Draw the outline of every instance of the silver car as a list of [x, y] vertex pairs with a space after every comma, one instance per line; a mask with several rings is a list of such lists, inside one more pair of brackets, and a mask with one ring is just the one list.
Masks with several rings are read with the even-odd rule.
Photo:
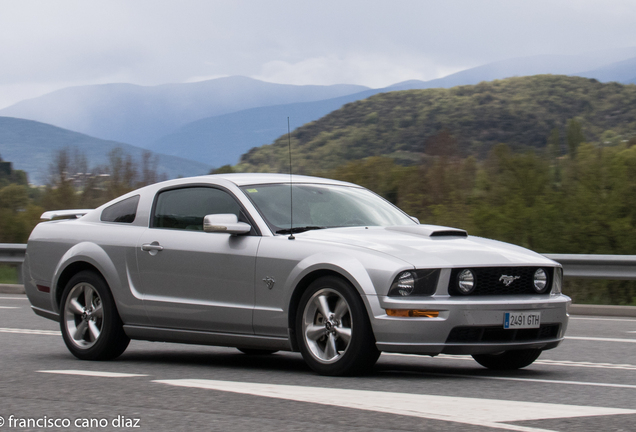
[[132, 339], [235, 347], [249, 355], [266, 355], [279, 350], [300, 351], [307, 364], [318, 373], [329, 375], [359, 374], [371, 369], [382, 352], [434, 355], [442, 353], [470, 355], [483, 366], [494, 369], [518, 369], [529, 365], [545, 350], [554, 348], [563, 340], [567, 325], [569, 298], [561, 293], [562, 270], [559, 264], [524, 248], [468, 235], [464, 230], [421, 224], [387, 201], [358, 185], [321, 178], [276, 174], [226, 174], [171, 180], [135, 190], [96, 209], [48, 212], [29, 238], [24, 266], [25, 288], [35, 314], [60, 322], [63, 338], [69, 350], [80, 359], [96, 360], [111, 359], [122, 354]]

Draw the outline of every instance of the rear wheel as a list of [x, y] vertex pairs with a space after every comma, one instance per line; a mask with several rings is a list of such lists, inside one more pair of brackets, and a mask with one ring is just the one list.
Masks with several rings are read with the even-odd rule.
[[82, 271], [73, 276], [67, 284], [62, 297], [61, 306], [60, 322], [63, 338], [70, 352], [78, 358], [85, 360], [107, 360], [115, 358], [122, 354], [128, 346], [130, 340], [123, 330], [122, 322], [116, 309], [115, 302], [105, 281], [101, 276], [91, 271]]
[[487, 354], [473, 355], [472, 357], [481, 365], [487, 368], [495, 370], [513, 370], [523, 368], [533, 363], [540, 355], [542, 351], [539, 349], [525, 349], [523, 350], [506, 351], [496, 354]]
[[351, 375], [365, 373], [375, 364], [380, 354], [376, 346], [366, 309], [359, 295], [349, 283], [338, 277], [328, 276], [317, 279], [311, 284], [301, 298], [296, 317], [296, 332], [298, 345], [305, 361], [313, 370], [324, 375]]

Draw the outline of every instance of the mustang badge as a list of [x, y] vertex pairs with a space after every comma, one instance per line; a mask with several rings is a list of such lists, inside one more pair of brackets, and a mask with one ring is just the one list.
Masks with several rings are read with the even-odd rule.
[[506, 286], [510, 286], [515, 280], [520, 279], [520, 276], [514, 276], [502, 275], [499, 280], [499, 281], [503, 281], [504, 285]]
[[265, 283], [267, 287], [267, 288], [271, 290], [274, 287], [275, 281], [273, 278], [269, 277], [264, 277], [266, 278], [262, 279]]

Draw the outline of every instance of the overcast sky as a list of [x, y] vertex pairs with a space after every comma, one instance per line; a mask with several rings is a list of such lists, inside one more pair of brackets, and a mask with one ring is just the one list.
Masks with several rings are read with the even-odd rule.
[[195, 81], [223, 76], [244, 75], [272, 82], [296, 84], [325, 84], [348, 83], [379, 87], [410, 79], [426, 80], [441, 77], [463, 69], [503, 59], [542, 54], [579, 54], [592, 51], [636, 46], [636, 6], [634, 0], [567, 0], [431, 1], [323, 0], [316, 2], [279, 0], [229, 1], [196, 0], [152, 1], [59, 1], [0, 0], [0, 107], [67, 86], [115, 82], [125, 82], [146, 85]]

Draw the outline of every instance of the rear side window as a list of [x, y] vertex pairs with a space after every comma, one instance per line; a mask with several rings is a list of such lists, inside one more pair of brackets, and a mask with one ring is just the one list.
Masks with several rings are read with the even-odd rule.
[[241, 220], [241, 207], [231, 195], [224, 191], [208, 187], [193, 187], [168, 190], [160, 193], [157, 199], [153, 219], [153, 227], [158, 228], [202, 231], [204, 215], [233, 213]]
[[114, 204], [104, 209], [101, 215], [101, 221], [123, 223], [132, 223], [135, 219], [140, 195], [131, 197]]

